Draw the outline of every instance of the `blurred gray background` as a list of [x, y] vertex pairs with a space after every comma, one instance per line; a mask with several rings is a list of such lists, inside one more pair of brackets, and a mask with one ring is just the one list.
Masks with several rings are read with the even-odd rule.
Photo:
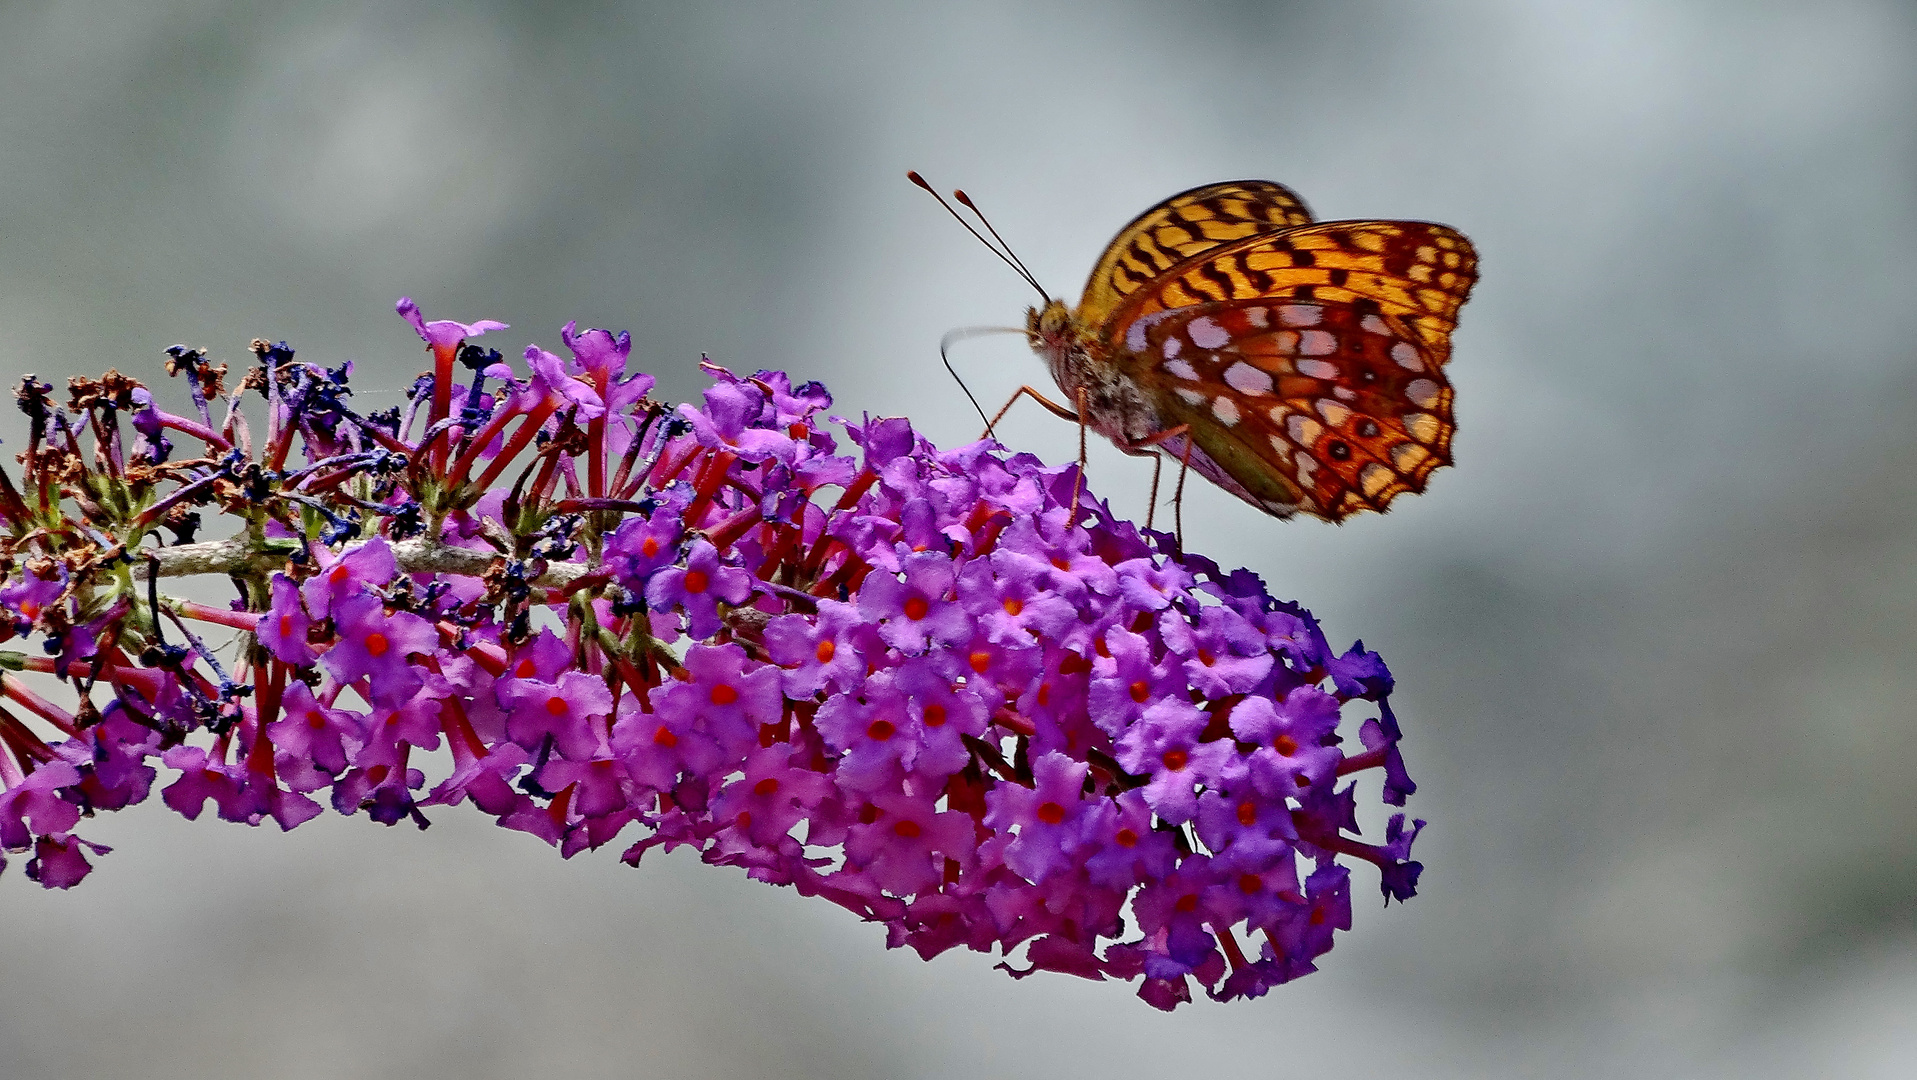
[[[288, 338], [309, 360], [358, 360], [363, 402], [390, 404], [425, 356], [391, 304], [408, 293], [433, 317], [512, 322], [487, 344], [555, 346], [564, 321], [632, 330], [636, 354], [675, 399], [697, 392], [697, 357], [827, 380], [843, 413], [907, 414], [941, 443], [975, 437], [977, 419], [936, 361], [943, 331], [1018, 320], [1029, 291], [902, 177], [908, 167], [973, 194], [1052, 291], [1071, 294], [1115, 228], [1173, 190], [1228, 177], [1271, 177], [1298, 188], [1320, 216], [1440, 219], [1478, 242], [1484, 277], [1456, 335], [1457, 465], [1384, 518], [1280, 524], [1200, 484], [1187, 499], [1190, 542], [1312, 607], [1340, 643], [1360, 636], [1393, 664], [1424, 835], [1424, 896], [1382, 912], [1364, 870], [1358, 923], [1318, 974], [1253, 1003], [1153, 1013], [1124, 987], [1050, 976], [1014, 983], [970, 953], [923, 963], [836, 908], [674, 856], [629, 871], [608, 850], [566, 862], [530, 838], [445, 810], [426, 834], [327, 816], [290, 834], [176, 817], [155, 802], [82, 830], [119, 848], [73, 893], [45, 894], [14, 869], [0, 880], [0, 1075], [10, 1077], [1020, 1076], [1805, 1077], [1906, 1076], [1917, 1056], [1916, 663], [1917, 495], [1917, 9], [1907, 3], [1730, 3], [701, 5], [141, 2], [0, 4], [0, 373], [157, 372], [164, 346], [185, 341], [239, 363], [250, 337]], [[961, 345], [956, 358], [983, 400], [1045, 375], [1015, 337]], [[1098, 451], [1091, 480], [1123, 508], [1142, 512], [1148, 465]], [[1003, 430], [1008, 443], [1065, 461], [1076, 433], [1031, 408]]]

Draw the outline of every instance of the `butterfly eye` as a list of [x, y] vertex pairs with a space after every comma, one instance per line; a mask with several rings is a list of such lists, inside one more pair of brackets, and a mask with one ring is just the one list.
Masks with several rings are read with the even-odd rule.
[[1334, 440], [1327, 446], [1327, 455], [1335, 461], [1347, 461], [1351, 456], [1350, 448], [1345, 442]]

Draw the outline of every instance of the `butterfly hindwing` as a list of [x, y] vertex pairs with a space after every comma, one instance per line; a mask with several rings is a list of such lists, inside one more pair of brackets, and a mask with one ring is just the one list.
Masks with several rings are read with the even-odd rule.
[[[1160, 423], [1167, 430], [1183, 423], [1191, 428], [1193, 468], [1232, 492], [1280, 516], [1301, 511], [1335, 521], [1359, 510], [1383, 510], [1398, 493], [1422, 491], [1431, 472], [1448, 463], [1453, 424], [1449, 383], [1409, 322], [1341, 302], [1216, 301], [1149, 314], [1129, 326], [1123, 340], [1127, 363], [1159, 404]], [[1183, 454], [1183, 440], [1169, 440], [1162, 447], [1173, 457]]]
[[1476, 257], [1469, 240], [1449, 227], [1420, 221], [1341, 221], [1300, 226], [1216, 246], [1161, 273], [1147, 288], [1133, 290], [1102, 325], [1104, 336], [1115, 344], [1139, 317], [1195, 305], [1261, 298], [1353, 305], [1357, 311], [1401, 319], [1411, 330], [1429, 362], [1440, 368], [1449, 360], [1449, 337], [1476, 278]]
[[1089, 278], [1077, 315], [1090, 325], [1097, 325], [1131, 294], [1151, 283], [1169, 268], [1219, 246], [1309, 223], [1312, 219], [1301, 198], [1282, 185], [1268, 181], [1249, 180], [1214, 183], [1177, 194], [1152, 207], [1122, 229], [1110, 243]]

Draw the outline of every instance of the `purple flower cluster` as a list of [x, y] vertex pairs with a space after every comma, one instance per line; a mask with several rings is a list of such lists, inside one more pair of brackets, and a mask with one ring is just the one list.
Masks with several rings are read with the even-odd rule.
[[[170, 369], [187, 379], [195, 411], [171, 415], [132, 379], [76, 380], [67, 409], [29, 377], [20, 397], [34, 428], [20, 488], [0, 473], [0, 636], [37, 635], [46, 656], [0, 653], [0, 666], [61, 681], [73, 707], [50, 702], [14, 673], [0, 685], [0, 847], [33, 853], [26, 873], [50, 888], [77, 884], [102, 848], [72, 835], [81, 816], [142, 802], [165, 768], [161, 799], [180, 814], [291, 828], [331, 808], [392, 824], [463, 802], [570, 855], [627, 837], [625, 861], [674, 847], [844, 906], [927, 958], [954, 947], [1024, 953], [1015, 978], [1041, 969], [1132, 981], [1156, 1008], [1190, 1000], [1193, 978], [1216, 1000], [1252, 996], [1309, 971], [1351, 921], [1348, 859], [1377, 866], [1386, 900], [1413, 895], [1420, 867], [1408, 854], [1421, 823], [1390, 814], [1380, 845], [1359, 842], [1357, 774], [1376, 770], [1387, 805], [1410, 795], [1384, 663], [1361, 646], [1336, 652], [1308, 612], [1110, 513], [1077, 474], [983, 442], [941, 452], [900, 419], [837, 420], [850, 452], [823, 425], [830, 396], [772, 371], [741, 378], [715, 366], [702, 408], [650, 400], [651, 377], [627, 371], [628, 338], [565, 328], [569, 359], [529, 347], [525, 375], [467, 340], [500, 324], [430, 322], [400, 303], [435, 357], [403, 415], [354, 412], [347, 371], [298, 363], [284, 344], [254, 343], [259, 364], [230, 395], [203, 354], [176, 348]], [[228, 610], [163, 596], [159, 582], [186, 573], [225, 573], [243, 592]], [[240, 524], [234, 540], [193, 544], [194, 508], [214, 504]], [[202, 634], [240, 632], [239, 671], [228, 672]], [[238, 408], [248, 391], [266, 399], [265, 432], [253, 435]], [[167, 433], [205, 452], [181, 460]]]

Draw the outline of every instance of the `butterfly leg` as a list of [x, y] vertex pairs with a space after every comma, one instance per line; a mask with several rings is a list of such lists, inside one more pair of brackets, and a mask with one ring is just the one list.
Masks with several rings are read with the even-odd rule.
[[[1190, 435], [1189, 424], [1181, 424], [1131, 442], [1118, 444], [1125, 453], [1136, 454], [1151, 452], [1167, 441]], [[1175, 529], [1179, 544], [1182, 550], [1182, 494], [1193, 445], [1193, 441], [1186, 437], [1183, 451], [1180, 455], [1181, 469], [1174, 496]], [[1154, 470], [1146, 527], [1150, 528], [1154, 516], [1162, 459], [1162, 455], [1153, 452]]]
[[1153, 454], [1153, 475], [1148, 500], [1147, 517], [1144, 527], [1148, 532], [1152, 527], [1155, 515], [1156, 501], [1159, 488], [1163, 455]]
[[1087, 462], [1087, 423], [1086, 419], [1087, 389], [1080, 385], [1075, 392], [1075, 402], [1078, 408], [1076, 419], [1079, 431], [1078, 471], [1075, 477], [1070, 521], [1076, 526], [1079, 517], [1080, 499]]
[[1028, 385], [1020, 387], [988, 423], [983, 437], [995, 437], [995, 425], [1007, 414], [1012, 406], [1023, 396], [1028, 396], [1059, 418], [1076, 423], [1081, 422], [1081, 416], [1070, 409], [1052, 402], [1035, 389]]

